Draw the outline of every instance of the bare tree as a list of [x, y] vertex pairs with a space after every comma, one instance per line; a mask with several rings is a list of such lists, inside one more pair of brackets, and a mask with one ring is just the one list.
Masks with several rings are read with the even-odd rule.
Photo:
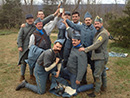
[[24, 3], [26, 10], [24, 10], [25, 15], [27, 13], [34, 13], [33, 10], [33, 4], [34, 0], [24, 0]]
[[73, 12], [78, 8], [81, 1], [82, 0], [77, 0], [79, 1], [75, 0], [75, 8], [71, 11]]
[[2, 5], [6, 4], [5, 3], [5, 0], [2, 0]]

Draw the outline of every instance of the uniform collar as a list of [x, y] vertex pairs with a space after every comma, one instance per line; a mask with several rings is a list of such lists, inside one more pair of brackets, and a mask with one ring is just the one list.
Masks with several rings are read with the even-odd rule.
[[37, 31], [41, 33], [42, 36], [44, 33], [42, 29], [40, 30], [36, 28]]
[[73, 46], [73, 48], [79, 48], [83, 45], [81, 43], [76, 46]]
[[93, 24], [92, 24], [88, 26], [84, 23], [83, 25], [84, 25], [86, 29], [90, 29], [93, 30]]

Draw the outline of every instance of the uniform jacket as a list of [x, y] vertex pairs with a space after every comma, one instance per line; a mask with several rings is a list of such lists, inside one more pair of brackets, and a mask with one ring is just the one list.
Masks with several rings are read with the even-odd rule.
[[92, 25], [88, 27], [88, 26], [84, 24], [80, 25], [72, 23], [71, 21], [67, 19], [66, 21], [69, 26], [74, 29], [80, 32], [81, 34], [81, 42], [84, 47], [88, 47], [88, 46], [92, 45], [94, 36], [97, 31], [96, 30], [94, 26]]
[[47, 67], [52, 66], [50, 65], [54, 63], [56, 59], [56, 55], [52, 49], [47, 49], [49, 50], [44, 51], [39, 57], [37, 61], [38, 64], [42, 66]]
[[[33, 24], [31, 25], [30, 26], [27, 22], [25, 27], [21, 27], [18, 34], [17, 43], [18, 47], [22, 47], [23, 49], [23, 51], [21, 52], [19, 52], [19, 59], [21, 63], [24, 63], [24, 59], [28, 58], [27, 57], [27, 53], [26, 50], [28, 49], [29, 41], [31, 35], [34, 31], [36, 28]], [[25, 55], [23, 54], [26, 53]], [[22, 60], [21, 58], [22, 56]], [[23, 55], [24, 55], [24, 56], [23, 57]]]
[[107, 32], [105, 28], [101, 28], [100, 32], [97, 32], [95, 35], [94, 40], [92, 45], [86, 48], [85, 47], [85, 52], [87, 52], [92, 51], [92, 55], [91, 59], [94, 60], [100, 60], [107, 59], [108, 58], [108, 54], [107, 49], [108, 39], [109, 37]]
[[77, 76], [76, 80], [81, 81], [85, 72], [87, 68], [87, 57], [86, 53], [82, 52], [79, 52], [78, 50], [81, 46], [82, 48], [82, 44], [80, 47], [76, 48], [72, 48], [71, 51], [68, 61], [67, 65], [67, 69], [73, 74], [76, 74]]

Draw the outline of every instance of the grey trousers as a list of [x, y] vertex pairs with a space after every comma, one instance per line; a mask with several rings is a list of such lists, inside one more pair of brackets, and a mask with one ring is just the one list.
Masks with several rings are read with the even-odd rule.
[[107, 87], [107, 78], [105, 66], [108, 60], [109, 59], [104, 59], [106, 60], [96, 60], [94, 61], [95, 65], [94, 75], [95, 81], [95, 92], [100, 92], [100, 90], [101, 86], [106, 87]]

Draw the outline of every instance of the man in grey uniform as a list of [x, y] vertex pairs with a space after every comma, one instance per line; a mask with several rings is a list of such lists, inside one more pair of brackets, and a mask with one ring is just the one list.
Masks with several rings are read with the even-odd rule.
[[62, 65], [57, 63], [59, 63], [59, 57], [58, 59], [57, 55], [61, 49], [64, 42], [64, 40], [60, 39], [58, 41], [57, 39], [54, 43], [54, 45], [52, 49], [49, 49], [43, 52], [39, 57], [36, 63], [35, 67], [34, 72], [36, 79], [36, 81], [37, 85], [32, 85], [28, 83], [26, 82], [28, 81], [23, 80], [21, 84], [20, 84], [16, 87], [16, 91], [20, 90], [21, 88], [25, 88], [24, 87], [29, 89], [39, 94], [44, 94], [46, 90], [46, 84], [48, 76], [48, 75], [54, 71], [56, 71], [56, 73], [55, 77], [58, 77], [60, 72], [61, 66]]
[[[21, 27], [19, 31], [19, 33], [17, 41], [19, 53], [19, 65], [21, 65], [21, 76], [20, 81], [24, 80], [26, 78], [24, 77], [26, 66], [25, 59], [27, 59], [28, 53], [26, 52], [25, 54], [25, 52], [28, 48], [29, 43], [29, 39], [31, 35], [36, 28], [34, 24], [33, 25], [34, 20], [32, 15], [31, 14], [27, 14], [26, 17], [26, 22], [25, 27]], [[30, 74], [30, 78], [34, 77], [32, 76], [34, 75]]]
[[95, 88], [94, 93], [93, 91], [90, 95], [89, 93], [88, 96], [93, 97], [98, 96], [96, 95], [100, 95], [100, 87], [101, 89], [101, 90], [105, 90], [107, 86], [107, 84], [106, 71], [105, 66], [108, 60], [108, 54], [107, 50], [108, 38], [109, 38], [107, 30], [103, 27], [103, 22], [102, 17], [101, 19], [98, 15], [95, 19], [94, 25], [97, 30], [97, 34], [96, 32], [93, 43], [91, 46], [84, 48], [80, 48], [79, 51], [85, 51], [86, 53], [90, 51], [92, 51], [92, 55], [91, 59], [94, 60], [95, 68], [94, 72], [95, 84]]
[[80, 34], [76, 33], [72, 35], [70, 32], [70, 36], [69, 34], [70, 38], [72, 36], [72, 40], [73, 48], [71, 50], [70, 56], [69, 56], [67, 64], [67, 67], [62, 70], [62, 72], [61, 76], [64, 78], [69, 79], [71, 83], [71, 87], [74, 89], [78, 89], [81, 81], [86, 71], [87, 67], [87, 61], [86, 63], [87, 58], [86, 53], [80, 52], [79, 53], [78, 49], [84, 46], [81, 45]]

